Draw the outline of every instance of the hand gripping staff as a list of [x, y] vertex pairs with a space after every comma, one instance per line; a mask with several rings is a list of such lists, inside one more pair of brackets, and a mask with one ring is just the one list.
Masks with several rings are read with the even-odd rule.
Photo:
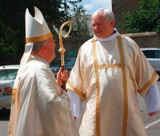
[[[60, 52], [61, 56], [61, 63], [62, 71], [66, 70], [65, 69], [64, 55], [65, 49], [63, 45], [62, 36], [62, 31], [63, 27], [67, 24], [70, 24], [70, 27], [68, 32], [64, 37], [64, 38], [68, 37], [69, 33], [70, 34], [72, 27], [72, 22], [71, 21], [67, 21], [63, 23], [60, 28], [59, 37], [59, 45], [60, 47], [58, 51]], [[62, 87], [65, 91], [66, 89], [66, 84], [64, 80]]]

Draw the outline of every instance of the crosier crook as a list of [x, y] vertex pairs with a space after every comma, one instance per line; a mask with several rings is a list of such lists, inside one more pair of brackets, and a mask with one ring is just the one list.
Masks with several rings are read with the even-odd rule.
[[[59, 45], [60, 47], [58, 51], [60, 52], [61, 56], [61, 63], [62, 71], [66, 70], [65, 69], [64, 55], [65, 50], [66, 51], [63, 45], [62, 36], [62, 32], [63, 28], [66, 24], [70, 24], [70, 27], [68, 32], [64, 37], [64, 38], [68, 37], [69, 33], [70, 34], [72, 27], [72, 22], [71, 21], [67, 21], [63, 23], [60, 28], [59, 37]], [[64, 80], [62, 87], [65, 91], [66, 89], [66, 83]]]

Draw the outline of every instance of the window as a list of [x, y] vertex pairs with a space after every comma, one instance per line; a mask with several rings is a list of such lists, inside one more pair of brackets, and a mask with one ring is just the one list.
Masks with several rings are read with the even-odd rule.
[[154, 52], [155, 58], [160, 58], [160, 51], [155, 50]]
[[8, 69], [6, 70], [5, 68], [4, 70], [0, 70], [0, 80], [14, 80], [16, 77], [18, 69]]
[[144, 50], [143, 52], [147, 59], [148, 58], [155, 58], [155, 56], [153, 50], [148, 50], [150, 51]]

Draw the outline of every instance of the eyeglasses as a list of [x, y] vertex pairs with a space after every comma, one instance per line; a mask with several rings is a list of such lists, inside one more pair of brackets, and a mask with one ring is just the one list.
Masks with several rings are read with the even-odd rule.
[[50, 42], [55, 43], [56, 43], [56, 40], [54, 39], [50, 39], [52, 40], [47, 40], [45, 43], [45, 44]]

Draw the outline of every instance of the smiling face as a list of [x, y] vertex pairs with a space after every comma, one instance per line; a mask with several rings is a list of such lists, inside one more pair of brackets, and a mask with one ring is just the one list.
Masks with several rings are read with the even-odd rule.
[[112, 35], [114, 31], [114, 20], [112, 20], [108, 22], [107, 23], [106, 17], [105, 17], [100, 13], [92, 17], [92, 26], [95, 36], [102, 39], [106, 38]]

